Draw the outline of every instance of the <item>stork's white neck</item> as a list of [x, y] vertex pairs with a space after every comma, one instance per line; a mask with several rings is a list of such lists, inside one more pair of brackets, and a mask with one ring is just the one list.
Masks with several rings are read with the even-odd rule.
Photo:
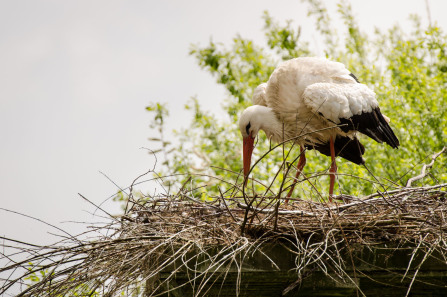
[[247, 136], [247, 125], [250, 124], [249, 132], [251, 133], [251, 136], [255, 137], [259, 131], [259, 130], [263, 130], [266, 134], [268, 138], [276, 142], [282, 141], [282, 136], [283, 126], [271, 108], [259, 105], [253, 105], [244, 110], [240, 117], [239, 123], [239, 127], [242, 135], [245, 137]]

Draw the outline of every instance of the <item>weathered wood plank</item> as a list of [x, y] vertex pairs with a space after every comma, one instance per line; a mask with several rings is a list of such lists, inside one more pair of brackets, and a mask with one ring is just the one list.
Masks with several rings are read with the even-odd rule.
[[[321, 268], [309, 266], [299, 277], [296, 271], [295, 254], [289, 251], [287, 247], [278, 244], [264, 245], [260, 250], [249, 255], [239, 263], [221, 267], [211, 271], [189, 283], [194, 277], [191, 273], [180, 270], [176, 273], [174, 278], [163, 284], [164, 291], [169, 287], [172, 291], [162, 296], [193, 296], [199, 292], [201, 296], [253, 296], [257, 297], [272, 296], [361, 296], [363, 292], [366, 296], [405, 296], [411, 283], [411, 296], [447, 296], [447, 264], [443, 255], [433, 253], [423, 264], [419, 265], [425, 254], [423, 250], [418, 250], [411, 259], [414, 247], [393, 248], [382, 246], [373, 247], [354, 246], [351, 252], [343, 251], [342, 257], [345, 261], [343, 268], [346, 273], [342, 280], [336, 273], [328, 271], [326, 274]], [[204, 259], [199, 259], [205, 261], [196, 267], [196, 275], [207, 270], [209, 263]], [[166, 271], [160, 274], [160, 281], [166, 280], [170, 276], [170, 271]], [[417, 276], [412, 284], [412, 279], [417, 269]], [[406, 270], [412, 258], [412, 263], [406, 274]]]

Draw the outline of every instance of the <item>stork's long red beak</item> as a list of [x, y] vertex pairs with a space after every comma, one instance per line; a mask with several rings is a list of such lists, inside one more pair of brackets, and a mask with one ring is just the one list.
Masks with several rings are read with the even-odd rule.
[[246, 179], [248, 175], [250, 169], [251, 163], [251, 158], [253, 150], [254, 144], [254, 138], [250, 135], [246, 136], [248, 137], [243, 138], [243, 159], [244, 173], [244, 177], [246, 181], [245, 184], [247, 183], [248, 179]]

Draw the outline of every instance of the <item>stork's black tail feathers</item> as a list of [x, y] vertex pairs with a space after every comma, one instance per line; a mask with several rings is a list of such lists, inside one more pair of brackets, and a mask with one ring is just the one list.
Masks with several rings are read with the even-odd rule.
[[[353, 139], [349, 138], [350, 137], [337, 136], [334, 142], [335, 155], [343, 158], [356, 164], [360, 165], [365, 163], [365, 161], [362, 157], [365, 151], [364, 146], [360, 143], [358, 139], [354, 137]], [[315, 149], [321, 153], [327, 156], [331, 156], [330, 147], [330, 143], [329, 142], [322, 144], [308, 145], [304, 146], [308, 149]]]

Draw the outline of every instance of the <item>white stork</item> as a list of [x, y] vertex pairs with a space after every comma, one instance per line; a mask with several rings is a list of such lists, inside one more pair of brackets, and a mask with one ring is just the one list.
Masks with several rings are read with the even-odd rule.
[[337, 169], [335, 159], [337, 155], [356, 164], [364, 164], [364, 147], [355, 135], [357, 131], [366, 135], [380, 143], [385, 142], [393, 148], [399, 147], [399, 141], [388, 124], [389, 118], [381, 114], [379, 106], [374, 92], [365, 85], [360, 83], [357, 79], [343, 64], [322, 58], [308, 57], [302, 57], [283, 62], [272, 74], [268, 82], [262, 84], [254, 91], [253, 100], [254, 105], [249, 107], [242, 112], [239, 121], [239, 126], [243, 139], [243, 149], [244, 175], [246, 179], [250, 169], [254, 140], [259, 130], [263, 130], [269, 139], [278, 142], [292, 139], [300, 146], [301, 154], [297, 167], [296, 177], [287, 197], [291, 195], [296, 181], [306, 162], [304, 149], [315, 149], [323, 154], [331, 157], [329, 197], [331, 200], [335, 181], [335, 176]]

